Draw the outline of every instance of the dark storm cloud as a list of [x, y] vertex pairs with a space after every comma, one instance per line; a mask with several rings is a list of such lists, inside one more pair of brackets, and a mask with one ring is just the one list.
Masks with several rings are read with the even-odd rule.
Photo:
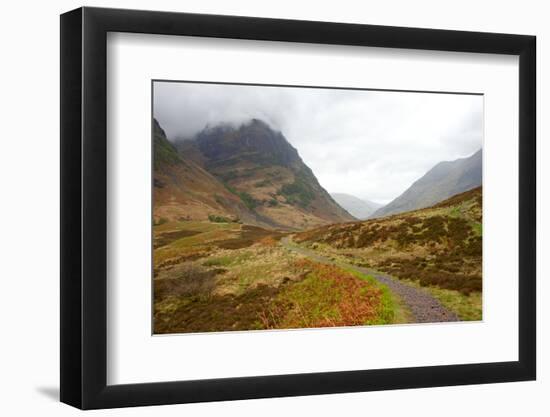
[[479, 96], [460, 95], [268, 87], [162, 82], [156, 82], [154, 86], [154, 114], [171, 140], [191, 137], [206, 126], [223, 122], [238, 125], [253, 118], [262, 119], [281, 132], [298, 150], [304, 160], [312, 169], [323, 186], [330, 192], [346, 192], [357, 196], [382, 202], [393, 199], [438, 162], [467, 156], [481, 148], [483, 129], [483, 98]]

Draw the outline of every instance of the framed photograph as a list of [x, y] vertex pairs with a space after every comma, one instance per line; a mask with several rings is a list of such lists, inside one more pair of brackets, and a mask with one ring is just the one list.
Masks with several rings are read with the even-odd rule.
[[82, 409], [105, 408], [532, 380], [536, 377], [536, 247], [535, 37], [531, 36], [227, 16], [93, 8], [85, 7], [61, 15], [61, 401]]

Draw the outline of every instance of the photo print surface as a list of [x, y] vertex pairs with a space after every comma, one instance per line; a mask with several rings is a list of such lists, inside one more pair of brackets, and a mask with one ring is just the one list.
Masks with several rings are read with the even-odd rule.
[[153, 160], [153, 334], [166, 334], [473, 321], [482, 320], [482, 178], [483, 94], [420, 92], [164, 81], [153, 81], [152, 126]]

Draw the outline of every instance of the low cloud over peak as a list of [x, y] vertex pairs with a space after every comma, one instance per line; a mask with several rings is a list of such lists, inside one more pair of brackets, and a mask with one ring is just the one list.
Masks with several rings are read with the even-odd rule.
[[253, 119], [262, 120], [275, 130], [281, 131], [312, 169], [322, 185], [329, 191], [336, 190], [379, 202], [386, 202], [397, 196], [438, 162], [469, 156], [482, 147], [483, 121], [483, 96], [352, 90], [231, 85], [167, 82], [154, 82], [154, 115], [171, 140], [191, 137], [206, 127], [226, 123], [236, 127]]

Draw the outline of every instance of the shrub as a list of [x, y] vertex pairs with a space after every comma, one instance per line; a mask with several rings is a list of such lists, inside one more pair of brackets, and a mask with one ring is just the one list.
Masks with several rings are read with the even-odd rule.
[[463, 294], [467, 295], [473, 292], [482, 290], [482, 277], [477, 274], [468, 274], [462, 271], [454, 264], [449, 264], [452, 257], [445, 254], [440, 254], [434, 260], [434, 267], [425, 267], [426, 262], [423, 258], [410, 260], [401, 258], [389, 258], [379, 264], [378, 268], [383, 271], [402, 279], [417, 281], [421, 286], [436, 286], [443, 289], [457, 290]]
[[155, 300], [157, 301], [169, 296], [172, 296], [207, 295], [215, 288], [215, 273], [186, 263], [184, 263], [175, 267], [166, 273], [168, 277], [158, 278], [154, 280], [154, 290]]
[[253, 210], [257, 207], [258, 203], [251, 195], [245, 192], [239, 192], [238, 195], [243, 202], [249, 210]]
[[315, 197], [314, 193], [304, 176], [298, 174], [295, 178], [293, 183], [283, 185], [280, 190], [279, 193], [285, 197], [288, 203], [293, 205], [296, 204], [304, 208], [308, 206]]
[[219, 223], [228, 223], [232, 222], [232, 220], [226, 217], [221, 216], [212, 214], [210, 214], [209, 216], [208, 214], [208, 219], [210, 222]]

